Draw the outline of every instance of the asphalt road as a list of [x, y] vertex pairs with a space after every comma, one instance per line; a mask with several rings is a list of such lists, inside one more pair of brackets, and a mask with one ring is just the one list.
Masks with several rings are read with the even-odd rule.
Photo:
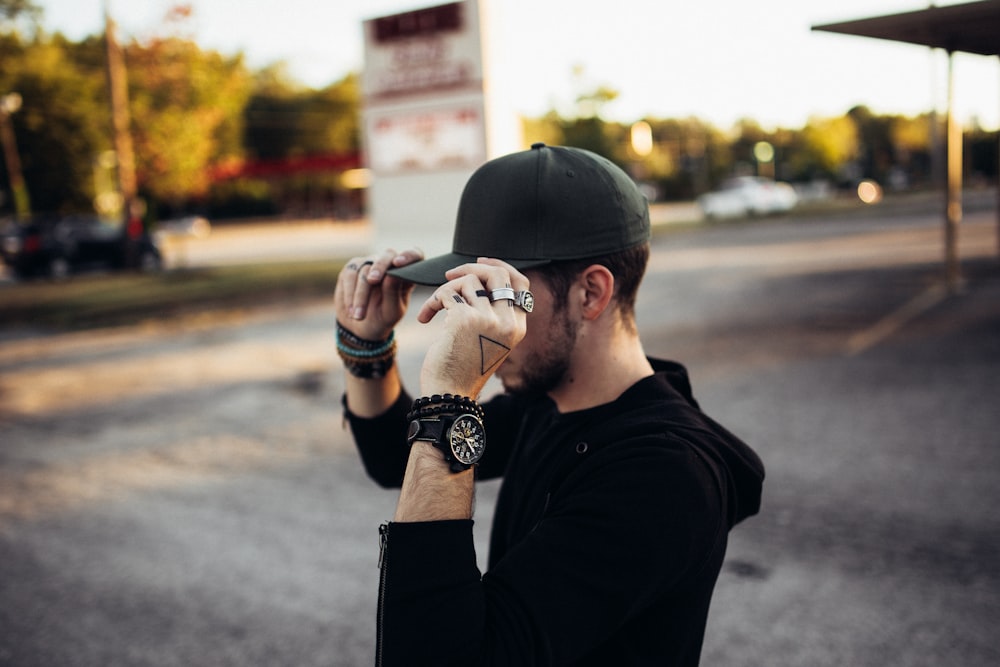
[[[730, 666], [955, 665], [991, 667], [1000, 663], [1000, 409], [1000, 281], [994, 212], [970, 210], [963, 227], [964, 289], [956, 295], [940, 289], [941, 232], [937, 210], [871, 211], [806, 221], [794, 218], [687, 230], [658, 237], [639, 303], [639, 323], [649, 353], [685, 361], [703, 408], [757, 448], [768, 468], [762, 513], [735, 529], [712, 607], [702, 664]], [[333, 314], [326, 303], [304, 307], [138, 328], [14, 340], [0, 344], [0, 665], [160, 666], [361, 665], [372, 664], [378, 524], [391, 516], [396, 494], [378, 489], [365, 478], [341, 423], [339, 366], [332, 341]], [[422, 348], [435, 332], [408, 317], [399, 329], [404, 375], [415, 379]], [[484, 544], [496, 486], [479, 489], [477, 537]]]

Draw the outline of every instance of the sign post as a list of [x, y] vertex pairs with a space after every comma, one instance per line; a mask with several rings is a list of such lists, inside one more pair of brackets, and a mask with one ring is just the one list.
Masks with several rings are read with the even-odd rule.
[[472, 172], [489, 158], [486, 84], [479, 0], [464, 0], [364, 21], [365, 69], [363, 80], [364, 106], [364, 146], [367, 165], [372, 172], [368, 206], [378, 250], [389, 246], [399, 250], [418, 244], [427, 254], [450, 251], [453, 226], [461, 191]]

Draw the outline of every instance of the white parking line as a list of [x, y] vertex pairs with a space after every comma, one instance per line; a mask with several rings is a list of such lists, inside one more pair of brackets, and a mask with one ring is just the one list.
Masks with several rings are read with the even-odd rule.
[[948, 292], [943, 284], [938, 284], [933, 285], [878, 321], [873, 325], [851, 336], [847, 341], [846, 350], [846, 356], [855, 356], [871, 348], [892, 335], [913, 319], [929, 309], [944, 299]]

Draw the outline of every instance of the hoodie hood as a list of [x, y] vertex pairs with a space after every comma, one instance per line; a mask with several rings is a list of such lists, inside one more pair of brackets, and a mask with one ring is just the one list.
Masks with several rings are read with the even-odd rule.
[[[673, 429], [687, 435], [687, 440], [714, 472], [725, 497], [728, 523], [730, 527], [760, 511], [765, 468], [759, 456], [744, 442], [721, 425], [703, 413], [694, 397], [686, 369], [676, 362], [650, 359], [656, 373], [649, 381], [657, 386], [643, 388], [641, 383], [632, 388], [649, 393], [650, 399], [657, 393], [662, 398], [662, 392], [675, 394], [675, 402], [683, 402], [681, 408], [665, 418]], [[650, 400], [648, 409], [663, 411], [660, 400]]]

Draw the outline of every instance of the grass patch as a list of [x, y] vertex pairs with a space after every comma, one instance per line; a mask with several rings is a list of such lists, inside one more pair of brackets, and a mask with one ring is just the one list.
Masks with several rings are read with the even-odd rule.
[[7, 329], [18, 327], [58, 330], [72, 330], [132, 324], [196, 312], [253, 307], [333, 295], [336, 278], [344, 262], [312, 261], [176, 270], [154, 274], [83, 275], [62, 282], [38, 281], [21, 283], [0, 289], [0, 327]]

